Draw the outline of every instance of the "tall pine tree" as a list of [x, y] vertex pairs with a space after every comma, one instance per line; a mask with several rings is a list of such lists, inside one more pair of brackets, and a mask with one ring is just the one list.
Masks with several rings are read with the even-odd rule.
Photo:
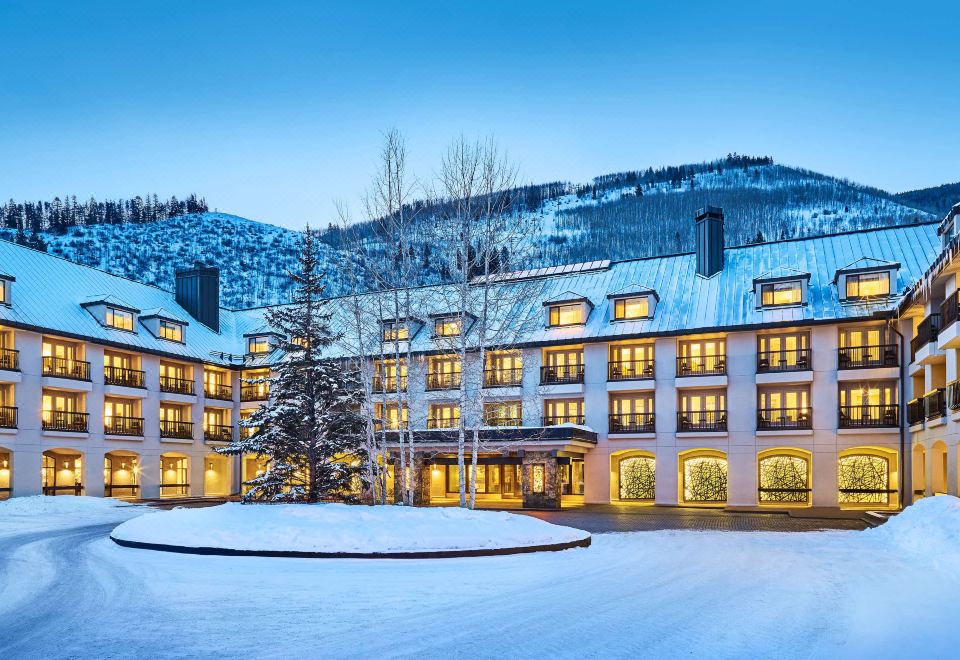
[[244, 499], [256, 500], [316, 502], [323, 499], [354, 501], [361, 485], [364, 456], [364, 420], [360, 413], [363, 391], [358, 370], [341, 361], [323, 357], [323, 350], [337, 340], [330, 328], [330, 314], [323, 296], [324, 273], [319, 270], [316, 233], [308, 227], [303, 234], [298, 273], [289, 273], [295, 285], [292, 304], [267, 311], [266, 320], [278, 334], [272, 344], [284, 354], [274, 368], [276, 375], [270, 378], [270, 401], [243, 423], [252, 433], [217, 451], [237, 456], [255, 454], [266, 466], [262, 473], [245, 484], [251, 487]]

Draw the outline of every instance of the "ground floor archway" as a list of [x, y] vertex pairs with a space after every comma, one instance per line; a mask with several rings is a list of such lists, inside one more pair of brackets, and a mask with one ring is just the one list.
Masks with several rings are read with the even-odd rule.
[[912, 464], [911, 468], [912, 484], [914, 499], [919, 499], [925, 496], [926, 490], [926, 452], [924, 446], [918, 443], [913, 446], [912, 453]]
[[896, 508], [898, 504], [898, 456], [896, 451], [879, 447], [856, 447], [842, 451], [838, 457], [838, 501], [843, 508]]
[[82, 452], [72, 449], [62, 449], [58, 448], [44, 451], [42, 457], [42, 494], [51, 496], [62, 495], [71, 495], [78, 496], [83, 494], [83, 471], [84, 465]]
[[124, 450], [110, 451], [104, 456], [104, 493], [105, 497], [136, 498], [140, 493], [140, 457], [136, 452]]
[[656, 472], [656, 460], [653, 453], [645, 450], [625, 450], [611, 454], [611, 468], [612, 498], [623, 502], [652, 503], [655, 498]]
[[758, 455], [758, 501], [760, 505], [793, 506], [805, 506], [811, 503], [812, 457], [809, 451], [792, 448], [782, 447], [761, 451]]
[[204, 496], [225, 497], [230, 495], [232, 490], [231, 473], [232, 462], [231, 457], [214, 453], [210, 453], [204, 459]]
[[940, 495], [948, 493], [948, 454], [946, 444], [942, 441], [936, 441], [932, 446], [928, 454], [928, 459], [930, 464], [931, 476], [931, 481], [930, 486], [934, 495]]
[[13, 451], [4, 447], [0, 447], [0, 500], [7, 499], [12, 495], [13, 471]]
[[718, 450], [708, 449], [692, 449], [679, 453], [679, 480], [680, 486], [679, 499], [682, 504], [701, 505], [725, 505], [728, 495], [728, 463], [726, 453]]
[[160, 455], [160, 497], [177, 497], [188, 496], [190, 492], [189, 463], [190, 459], [187, 455], [179, 452], [170, 452]]

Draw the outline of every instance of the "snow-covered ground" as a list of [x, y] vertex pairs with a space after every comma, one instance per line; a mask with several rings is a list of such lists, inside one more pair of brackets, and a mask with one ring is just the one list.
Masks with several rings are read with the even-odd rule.
[[[0, 527], [17, 535], [0, 542], [0, 658], [395, 657], [543, 658], [680, 657], [742, 658], [955, 658], [960, 642], [960, 500], [942, 496], [924, 500], [879, 529], [861, 532], [765, 533], [707, 532], [649, 532], [595, 535], [592, 547], [555, 553], [447, 560], [314, 560], [180, 555], [122, 548], [107, 540], [103, 511], [74, 514], [74, 524], [36, 534], [30, 520], [0, 512]], [[135, 514], [129, 507], [112, 511], [118, 522]]]
[[451, 508], [361, 507], [342, 504], [294, 505], [247, 505], [229, 503], [213, 507], [174, 510], [135, 518], [120, 525], [111, 535], [117, 539], [151, 544], [243, 550], [339, 553], [395, 553], [509, 548], [569, 543], [590, 537], [588, 533], [519, 514]]

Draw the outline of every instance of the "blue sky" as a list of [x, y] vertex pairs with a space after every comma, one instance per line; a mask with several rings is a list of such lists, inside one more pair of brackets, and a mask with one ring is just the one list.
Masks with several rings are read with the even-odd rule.
[[734, 151], [759, 155], [896, 191], [960, 181], [960, 3], [731, 3], [393, 2], [380, 4], [300, 2], [0, 2], [0, 199], [36, 199], [68, 194], [103, 197], [200, 192], [218, 209], [286, 226], [324, 225], [333, 218], [336, 199], [360, 209], [358, 201], [374, 167], [382, 132], [394, 126], [406, 133], [413, 170], [428, 180], [443, 147], [456, 135], [494, 136], [519, 165], [524, 181], [585, 180], [605, 172], [710, 159]]

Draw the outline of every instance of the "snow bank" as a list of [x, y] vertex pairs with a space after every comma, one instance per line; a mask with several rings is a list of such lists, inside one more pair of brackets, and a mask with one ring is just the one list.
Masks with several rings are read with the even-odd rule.
[[960, 498], [944, 495], [925, 498], [910, 506], [881, 526], [864, 533], [876, 540], [888, 543], [905, 551], [918, 552], [954, 561], [960, 560]]
[[588, 532], [552, 524], [529, 516], [501, 512], [469, 510], [457, 508], [416, 508], [396, 506], [364, 506], [337, 504], [242, 505], [235, 502], [213, 507], [173, 510], [126, 521], [111, 533], [115, 539], [143, 543], [238, 550], [339, 553], [390, 553], [496, 549], [568, 543], [589, 538]]
[[82, 496], [31, 496], [27, 497], [19, 497], [0, 502], [0, 515], [32, 516], [66, 514], [100, 513], [118, 508], [132, 506], [128, 503], [113, 499]]

